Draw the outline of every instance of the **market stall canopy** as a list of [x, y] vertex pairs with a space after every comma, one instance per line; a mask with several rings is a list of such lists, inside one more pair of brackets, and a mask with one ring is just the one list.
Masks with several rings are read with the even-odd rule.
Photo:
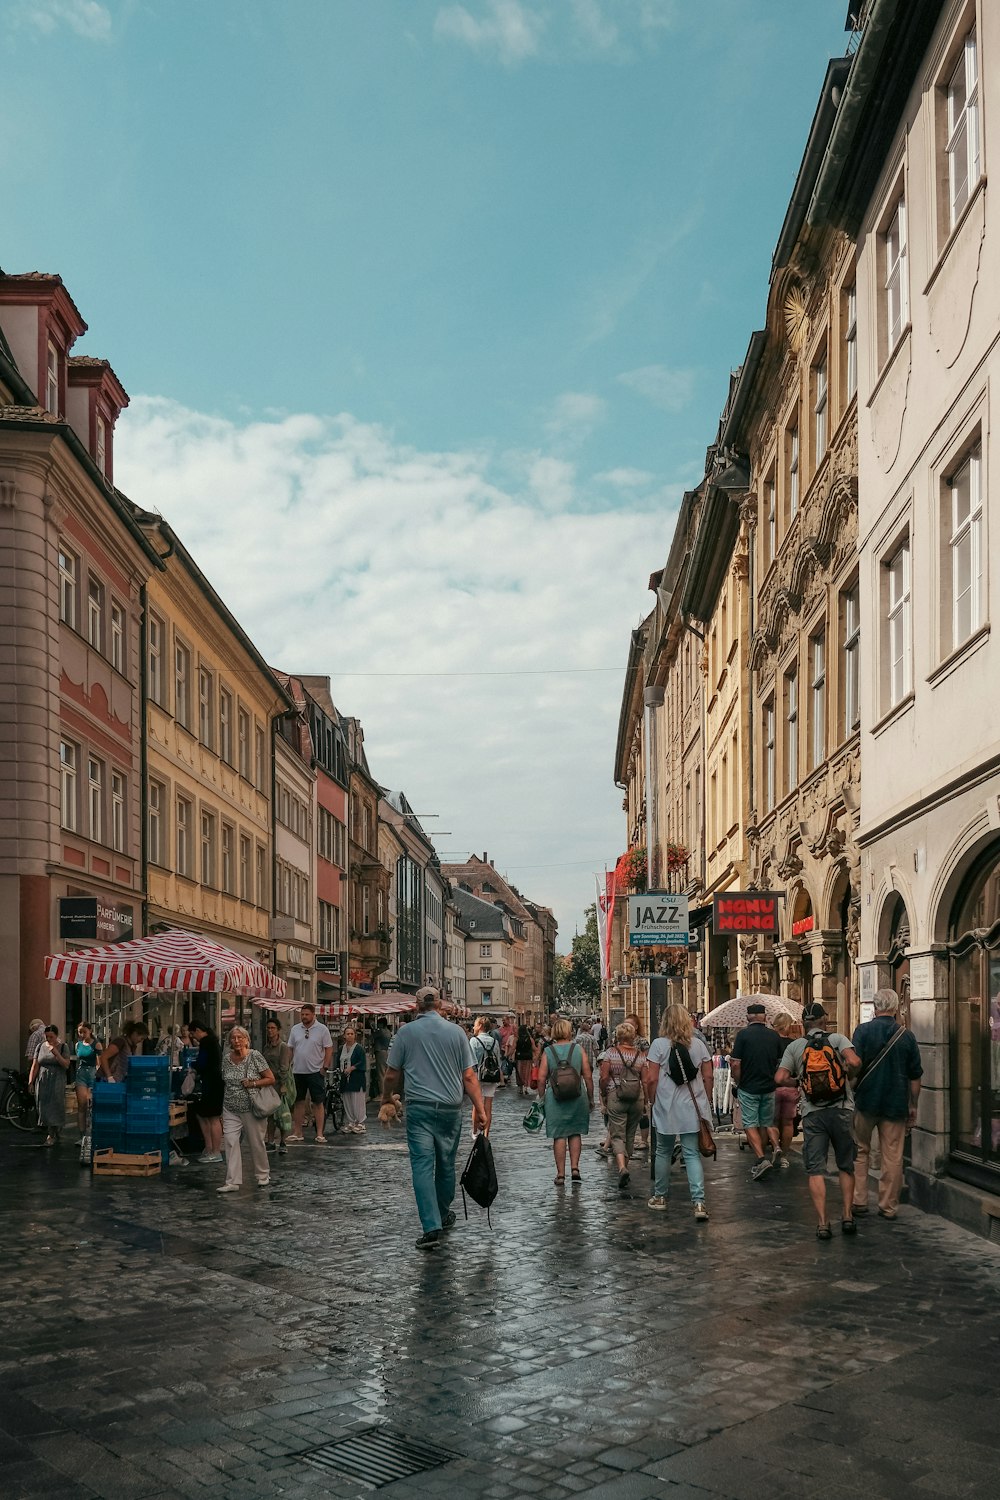
[[[416, 1002], [412, 996], [387, 992], [341, 1003], [319, 1004], [315, 1006], [316, 1013], [321, 1019], [358, 1015], [388, 1015], [416, 1010]], [[302, 1002], [288, 999], [274, 1001], [264, 998], [254, 1002], [262, 1007], [275, 1012], [298, 1011]]]
[[45, 956], [45, 975], [51, 980], [71, 984], [98, 984], [129, 985], [144, 989], [236, 994], [284, 999], [286, 983], [265, 967], [202, 936], [180, 929], [172, 929], [146, 937]]
[[748, 1024], [747, 1005], [754, 1003], [764, 1004], [765, 1020], [770, 1023], [781, 1013], [787, 1014], [796, 1022], [801, 1022], [802, 1006], [796, 1002], [784, 997], [762, 994], [747, 994], [738, 996], [717, 1007], [701, 1019], [702, 1030], [717, 1029], [738, 1029]]

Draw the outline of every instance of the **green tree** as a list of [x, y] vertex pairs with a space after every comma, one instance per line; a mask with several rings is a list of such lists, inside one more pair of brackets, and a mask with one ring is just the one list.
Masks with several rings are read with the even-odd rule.
[[592, 904], [586, 909], [584, 931], [574, 936], [571, 953], [557, 960], [556, 977], [556, 1002], [559, 1007], [586, 1010], [599, 1008], [601, 994], [601, 980], [596, 905]]

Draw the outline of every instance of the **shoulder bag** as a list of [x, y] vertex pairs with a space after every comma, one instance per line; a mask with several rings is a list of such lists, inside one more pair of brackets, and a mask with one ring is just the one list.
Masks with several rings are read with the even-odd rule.
[[[252, 1090], [247, 1089], [251, 1112], [257, 1119], [267, 1119], [280, 1108], [282, 1101], [281, 1095], [275, 1085], [269, 1084]], [[256, 1068], [263, 1062], [265, 1070], [269, 1070], [266, 1062], [259, 1054], [251, 1052], [244, 1066], [244, 1082], [247, 1075], [247, 1067], [252, 1059]], [[255, 1076], [260, 1077], [259, 1070]]]
[[700, 1154], [704, 1157], [717, 1158], [717, 1149], [710, 1124], [701, 1113], [691, 1081], [686, 1079], [685, 1082], [695, 1109], [698, 1120], [698, 1144]]

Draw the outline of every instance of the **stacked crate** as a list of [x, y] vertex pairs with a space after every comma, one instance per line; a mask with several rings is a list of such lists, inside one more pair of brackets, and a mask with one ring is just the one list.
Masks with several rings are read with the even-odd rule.
[[117, 1154], [136, 1156], [157, 1153], [165, 1166], [170, 1156], [169, 1118], [170, 1098], [170, 1075], [169, 1058], [165, 1056], [133, 1056], [130, 1061], [125, 1083], [96, 1083], [93, 1092], [92, 1119], [92, 1143], [94, 1155], [109, 1148]]

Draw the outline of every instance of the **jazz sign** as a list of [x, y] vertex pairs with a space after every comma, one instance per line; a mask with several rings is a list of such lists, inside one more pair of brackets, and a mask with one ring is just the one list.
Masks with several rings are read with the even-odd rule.
[[669, 946], [688, 947], [690, 942], [688, 896], [670, 893], [647, 892], [637, 895], [630, 895], [628, 899], [629, 931], [629, 947]]

